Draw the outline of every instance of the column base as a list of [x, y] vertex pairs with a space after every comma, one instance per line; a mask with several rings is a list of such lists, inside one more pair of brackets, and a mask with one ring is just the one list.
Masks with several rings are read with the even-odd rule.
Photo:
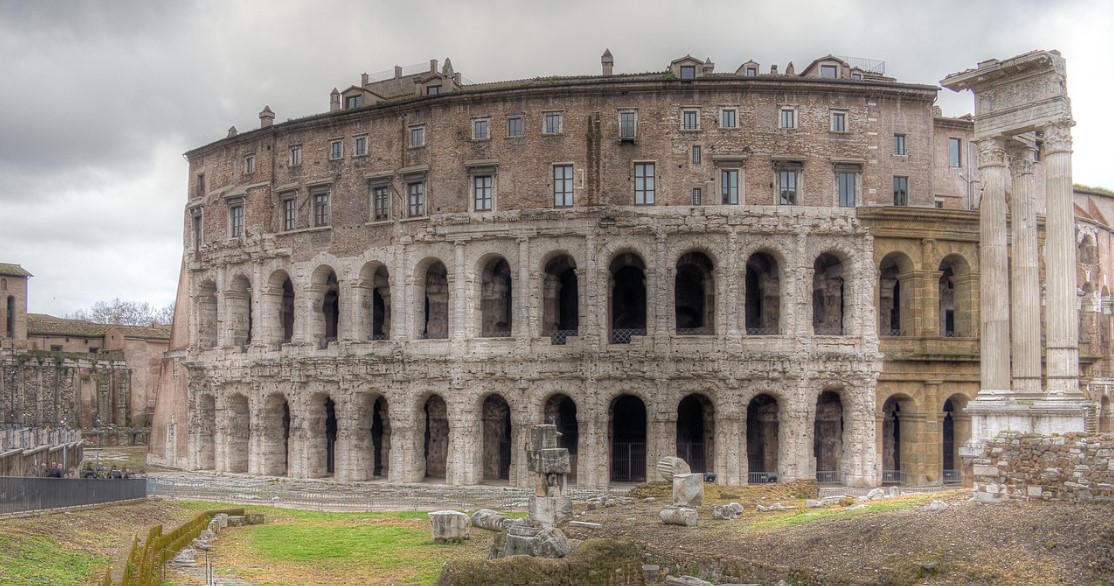
[[984, 398], [982, 390], [976, 400], [969, 402], [964, 411], [971, 416], [972, 440], [961, 449], [961, 455], [983, 445], [986, 441], [995, 437], [1003, 431], [1044, 434], [1084, 432], [1086, 415], [1091, 406], [1088, 402], [1080, 400], [1073, 401], [1056, 399]]

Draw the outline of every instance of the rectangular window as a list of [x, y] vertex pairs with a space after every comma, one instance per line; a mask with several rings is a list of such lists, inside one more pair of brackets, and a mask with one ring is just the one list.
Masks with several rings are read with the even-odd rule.
[[357, 95], [355, 96], [350, 96], [346, 98], [346, 108], [348, 109], [359, 108], [362, 104], [362, 96]]
[[906, 147], [906, 135], [902, 134], [894, 134], [893, 150], [893, 154], [896, 155], [903, 156], [907, 154]]
[[962, 142], [960, 138], [948, 138], [949, 167], [956, 168], [961, 167], [961, 146]]
[[680, 71], [681, 77], [680, 75], [681, 80], [692, 80], [696, 77], [695, 73], [696, 69], [695, 66], [689, 65], [681, 66]]
[[796, 205], [798, 200], [798, 191], [797, 187], [798, 179], [798, 170], [783, 170], [779, 170], [779, 205]]
[[682, 118], [683, 122], [682, 127], [683, 130], [698, 130], [699, 119], [698, 110], [684, 110], [682, 113]]
[[51, 345], [50, 347], [50, 351], [53, 352], [62, 352], [64, 346], [60, 345]]
[[300, 145], [290, 146], [290, 166], [300, 166], [302, 163], [302, 154]]
[[737, 110], [733, 108], [729, 109], [725, 109], [721, 110], [721, 127], [729, 129], [737, 128]]
[[573, 207], [573, 165], [554, 165], [553, 173], [554, 207]]
[[756, 77], [758, 74], [758, 67], [748, 66], [746, 69], [746, 76], [751, 77]]
[[846, 123], [847, 113], [840, 111], [831, 112], [831, 131], [840, 133], [847, 132], [847, 125]]
[[487, 175], [473, 177], [474, 211], [480, 212], [485, 211], [490, 211], [492, 208], [492, 176]]
[[282, 200], [282, 226], [284, 231], [294, 230], [296, 226], [296, 198], [287, 198]]
[[376, 186], [372, 191], [373, 198], [374, 220], [385, 220], [389, 219], [389, 192], [390, 190], [388, 186]]
[[779, 128], [786, 129], [791, 129], [796, 128], [796, 112], [794, 108], [782, 108], [780, 111], [779, 124]]
[[199, 213], [195, 213], [192, 217], [193, 239], [194, 251], [199, 253], [202, 243], [202, 215]]
[[844, 207], [856, 207], [856, 185], [857, 173], [848, 171], [841, 171], [837, 173], [839, 201], [839, 206]]
[[838, 77], [838, 66], [834, 65], [821, 65], [821, 78], [830, 79], [834, 79]]
[[636, 136], [636, 112], [620, 112], [619, 116], [620, 128], [620, 140], [634, 140]]
[[701, 164], [702, 160], [702, 147], [698, 145], [694, 145], [692, 148], [692, 163], [697, 165]]
[[545, 113], [545, 119], [544, 134], [559, 134], [563, 131], [562, 124], [562, 114], [558, 112]]
[[410, 128], [409, 134], [410, 136], [410, 147], [412, 148], [425, 147], [425, 130], [424, 126], [415, 126]]
[[420, 217], [425, 215], [425, 182], [416, 182], [408, 184], [408, 198], [409, 210], [408, 208], [409, 217]]
[[229, 207], [230, 224], [230, 236], [234, 238], [242, 237], [243, 233], [243, 204], [238, 204]]
[[442, 94], [442, 85], [431, 85], [426, 88], [426, 95], [432, 96]]
[[525, 136], [525, 126], [523, 117], [519, 116], [507, 117], [507, 137], [521, 137]]
[[894, 206], [908, 206], [908, 177], [898, 176], [893, 176], [894, 202]]
[[255, 159], [254, 155], [247, 155], [244, 159], [244, 173], [249, 175], [255, 173]]
[[850, 77], [854, 80], [863, 80], [862, 73], [860, 73], [856, 72], [852, 72]]
[[739, 203], [739, 169], [723, 169], [721, 172], [721, 203], [727, 205], [735, 205]]
[[340, 160], [343, 156], [343, 144], [342, 140], [332, 140], [330, 143], [330, 147], [329, 156], [330, 160]]
[[478, 119], [473, 121], [473, 140], [488, 140], [490, 137], [490, 119]]
[[942, 209], [944, 206], [944, 201], [938, 199], [934, 201], [934, 207], [937, 209]]
[[319, 193], [314, 195], [314, 226], [325, 226], [329, 225], [329, 193]]
[[356, 137], [354, 141], [354, 156], [360, 157], [361, 156], [366, 156], [368, 153], [367, 144], [368, 146], [368, 140], [366, 136], [362, 136], [360, 137]]
[[637, 163], [634, 165], [635, 177], [635, 205], [653, 205], [655, 197], [655, 163]]
[[702, 205], [702, 188], [696, 187], [692, 189], [692, 205]]
[[205, 173], [198, 173], [195, 188], [195, 196], [200, 196], [205, 194]]

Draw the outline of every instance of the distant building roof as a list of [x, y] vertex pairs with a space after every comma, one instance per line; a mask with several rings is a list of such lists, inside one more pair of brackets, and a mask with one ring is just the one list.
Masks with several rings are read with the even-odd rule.
[[120, 330], [125, 337], [168, 340], [170, 336], [170, 325], [135, 326], [112, 324], [100, 324], [85, 320], [59, 318], [48, 315], [30, 313], [28, 317], [27, 331], [29, 336], [62, 336], [85, 337], [104, 337], [109, 330], [116, 329]]
[[33, 275], [24, 269], [18, 264], [4, 263], [0, 263], [0, 275], [16, 276], [23, 277], [31, 277]]

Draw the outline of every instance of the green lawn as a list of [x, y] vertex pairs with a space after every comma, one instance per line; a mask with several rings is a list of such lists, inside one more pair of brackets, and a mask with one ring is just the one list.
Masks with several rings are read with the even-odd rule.
[[42, 536], [14, 539], [0, 535], [0, 585], [52, 586], [62, 584], [76, 584], [84, 581], [92, 567], [108, 563], [108, 558], [75, 552], [62, 547], [55, 539]]

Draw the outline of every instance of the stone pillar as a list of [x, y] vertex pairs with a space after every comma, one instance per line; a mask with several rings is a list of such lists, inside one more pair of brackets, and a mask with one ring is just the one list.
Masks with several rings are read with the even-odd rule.
[[727, 251], [726, 270], [717, 273], [717, 295], [716, 332], [717, 336], [725, 336], [730, 349], [737, 352], [742, 352], [741, 344], [742, 332], [741, 327], [745, 321], [745, 307], [739, 308], [739, 300], [745, 298], [745, 286], [746, 280], [745, 265], [740, 276], [738, 265], [740, 260], [745, 264], [746, 260], [738, 258], [738, 240], [736, 232], [731, 232], [728, 237], [727, 244]]
[[[534, 335], [534, 328], [532, 312], [531, 293], [534, 288], [530, 278], [530, 258], [529, 239], [525, 237], [518, 239], [518, 269], [517, 281], [512, 286], [513, 303], [512, 336], [519, 338], [529, 338]], [[520, 344], [520, 349], [528, 349], [528, 344]], [[516, 455], [518, 450], [513, 450]]]
[[1005, 191], [1005, 171], [1006, 159], [1003, 138], [995, 137], [980, 140], [978, 144], [979, 172], [983, 182], [983, 191], [980, 209], [980, 275], [981, 377], [980, 398], [1008, 397], [1012, 394], [1010, 388], [1010, 313]]
[[1047, 204], [1045, 249], [1046, 289], [1047, 392], [1050, 398], [1078, 398], [1080, 394], [1078, 382], [1078, 313], [1076, 301], [1076, 265], [1071, 154], [1072, 150], [1071, 121], [1046, 127], [1042, 160], [1045, 167]]
[[716, 405], [715, 430], [715, 458], [713, 471], [717, 473], [716, 484], [733, 486], [746, 485], [746, 480], [744, 468], [746, 460], [745, 443], [745, 433], [742, 429], [745, 425], [745, 415], [740, 414], [740, 405], [735, 402], [721, 402]]
[[389, 459], [388, 481], [392, 483], [417, 483], [423, 480], [425, 472], [425, 463], [423, 451], [424, 432], [421, 426], [425, 423], [420, 416], [422, 408], [419, 404], [416, 409], [405, 410], [392, 403], [389, 407], [389, 414], [391, 425], [391, 447]]
[[1033, 183], [1033, 149], [1028, 147], [1012, 149], [1010, 165], [1013, 185], [1010, 209], [1011, 249], [1011, 321], [1012, 389], [1018, 394], [1031, 397], [1039, 396], [1041, 392], [1041, 381], [1040, 294], [1036, 210]]
[[454, 350], [462, 350], [462, 345], [468, 336], [468, 332], [471, 328], [466, 305], [466, 286], [469, 281], [468, 272], [465, 266], [465, 253], [463, 241], [455, 241], [454, 246], [454, 252], [453, 273], [448, 276], [450, 289], [452, 293], [450, 336], [453, 341]]

